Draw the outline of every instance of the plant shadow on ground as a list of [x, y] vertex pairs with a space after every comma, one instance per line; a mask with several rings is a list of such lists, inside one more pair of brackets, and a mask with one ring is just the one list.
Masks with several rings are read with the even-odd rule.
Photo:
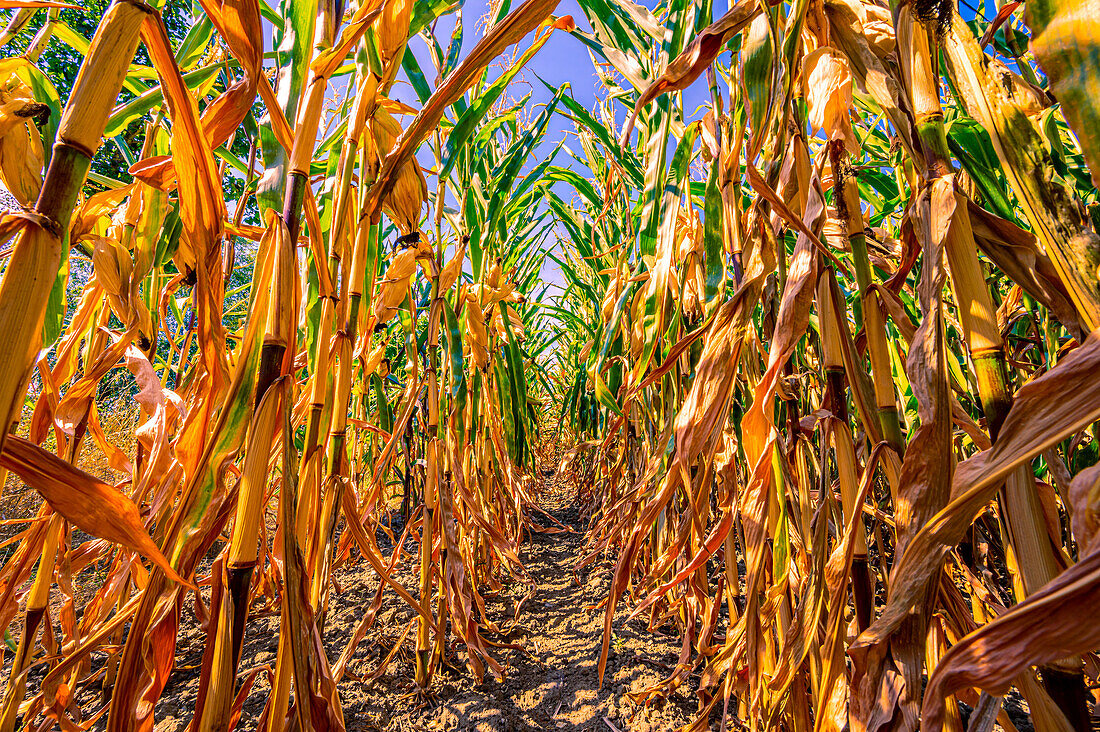
[[[584, 524], [570, 490], [558, 485], [547, 470], [542, 507], [572, 531], [568, 533], [533, 533], [520, 550], [521, 558], [536, 587], [514, 626], [511, 622], [515, 600], [526, 590], [522, 584], [506, 584], [503, 593], [485, 595], [487, 611], [504, 632], [484, 636], [491, 642], [515, 647], [490, 648], [494, 656], [507, 670], [502, 682], [487, 674], [479, 684], [465, 667], [465, 648], [453, 639], [447, 658], [459, 668], [443, 668], [432, 683], [433, 704], [420, 706], [409, 694], [414, 671], [414, 625], [388, 668], [374, 682], [368, 681], [413, 619], [412, 610], [388, 590], [375, 622], [358, 646], [338, 687], [348, 732], [462, 731], [589, 730], [647, 732], [676, 729], [696, 718], [697, 673], [665, 700], [648, 707], [637, 706], [627, 695], [653, 686], [673, 671], [679, 654], [678, 635], [649, 631], [643, 618], [628, 621], [631, 602], [621, 602], [613, 627], [614, 632], [603, 686], [599, 689], [597, 668], [603, 633], [603, 609], [594, 607], [606, 597], [612, 563], [600, 560], [574, 574], [574, 568], [584, 553]], [[209, 639], [194, 614], [192, 597], [184, 604], [177, 644], [175, 668], [155, 710], [155, 732], [183, 732], [193, 717], [203, 653]], [[248, 621], [237, 683], [255, 674], [235, 730], [257, 730], [270, 692], [270, 676], [276, 664], [279, 624], [277, 610], [257, 613], [255, 605]], [[380, 580], [365, 560], [336, 569], [325, 636], [328, 659], [335, 664], [375, 597]], [[0, 518], [10, 522], [0, 527], [2, 538], [12, 537], [36, 511], [38, 495], [12, 476], [7, 478]], [[98, 709], [110, 699], [98, 683], [106, 654], [97, 651], [90, 657], [94, 680], [77, 691], [82, 709]], [[1004, 700], [1006, 711], [1020, 732], [1033, 730], [1025, 704], [1015, 688]], [[415, 593], [415, 541], [410, 537], [404, 550], [412, 556], [399, 565], [394, 577]], [[77, 579], [77, 595], [87, 601], [103, 579], [99, 571], [90, 571]], [[95, 454], [88, 454], [81, 466], [108, 480], [115, 478]], [[48, 667], [39, 662], [28, 673], [28, 688], [34, 694]], [[387, 555], [394, 549], [389, 537], [380, 529], [375, 537]], [[205, 576], [222, 545], [216, 545], [198, 573]], [[395, 512], [389, 528], [397, 535], [404, 528]], [[2, 672], [6, 679], [13, 654], [5, 651]], [[51, 596], [51, 617], [58, 617], [59, 601]], [[91, 729], [103, 730], [107, 719], [103, 715]], [[12, 626], [12, 641], [18, 638], [21, 623]], [[76, 543], [91, 538], [77, 532]], [[209, 588], [203, 587], [204, 602], [209, 602]], [[274, 529], [273, 517], [269, 517], [269, 537]], [[724, 616], [717, 631], [724, 632]]]
[[[647, 631], [645, 619], [627, 620], [628, 604], [618, 611], [604, 684], [599, 689], [597, 668], [603, 633], [603, 609], [593, 607], [606, 597], [610, 565], [597, 563], [574, 576], [574, 567], [582, 555], [584, 527], [575, 505], [558, 495], [544, 505], [556, 519], [574, 530], [570, 533], [534, 533], [521, 549], [521, 560], [537, 587], [513, 626], [510, 622], [516, 597], [503, 593], [486, 597], [486, 608], [503, 632], [484, 636], [489, 641], [516, 647], [489, 648], [507, 671], [502, 682], [487, 674], [479, 684], [465, 667], [465, 647], [452, 642], [449, 660], [462, 668], [440, 670], [430, 688], [435, 698], [431, 705], [420, 705], [408, 695], [413, 672], [415, 625], [386, 671], [374, 682], [359, 680], [373, 674], [413, 618], [412, 610], [388, 591], [374, 626], [360, 642], [338, 687], [348, 732], [379, 730], [475, 730], [479, 732], [546, 729], [648, 731], [671, 730], [690, 722], [697, 712], [694, 678], [663, 701], [646, 708], [635, 704], [627, 695], [651, 687], [673, 672], [680, 651], [677, 636]], [[156, 732], [182, 732], [192, 717], [206, 639], [188, 602], [181, 619], [176, 669], [156, 709]], [[375, 596], [379, 580], [365, 561], [336, 571], [325, 635], [329, 661], [335, 663]], [[254, 669], [275, 666], [278, 643], [278, 616], [250, 617], [237, 683]], [[270, 689], [267, 673], [259, 671], [245, 703], [237, 730], [253, 730], [260, 720]], [[416, 587], [412, 567], [408, 561], [394, 576], [408, 587]]]

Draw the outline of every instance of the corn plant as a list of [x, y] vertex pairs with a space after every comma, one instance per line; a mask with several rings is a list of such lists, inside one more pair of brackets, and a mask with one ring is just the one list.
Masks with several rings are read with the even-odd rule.
[[[663, 681], [633, 695], [639, 704], [661, 699], [699, 673], [699, 729], [736, 717], [758, 729], [964, 729], [957, 701], [976, 707], [984, 721], [1011, 725], [996, 696], [1015, 685], [1027, 700], [1038, 729], [1086, 729], [1095, 640], [1073, 600], [1091, 593], [1090, 536], [1080, 517], [1094, 449], [1096, 409], [1085, 373], [1094, 366], [1095, 194], [1087, 168], [1093, 132], [1069, 100], [1095, 84], [1095, 65], [1084, 59], [1094, 42], [1069, 6], [1029, 5], [1025, 27], [1007, 7], [992, 23], [965, 23], [951, 3], [828, 1], [821, 3], [732, 3], [724, 15], [710, 4], [667, 3], [652, 13], [624, 3], [581, 2], [594, 31], [574, 33], [616, 73], [603, 75], [607, 98], [596, 111], [569, 109], [582, 153], [565, 179], [577, 195], [550, 200], [565, 229], [562, 375], [569, 421], [596, 466], [588, 561], [609, 551], [617, 558], [607, 598], [601, 676], [620, 602], [654, 628], [673, 624], [683, 639], [679, 663]], [[681, 99], [683, 89], [706, 83], [711, 100], [693, 122]], [[1073, 403], [1043, 401], [1064, 388]], [[1021, 40], [1034, 31], [1034, 56]]]
[[[755, 729], [968, 729], [1013, 726], [999, 697], [1014, 686], [1040, 730], [1088, 729], [1100, 636], [1087, 611], [1098, 598], [1095, 422], [1100, 416], [1096, 93], [1094, 4], [1037, 0], [969, 21], [947, 0], [805, 0], [758, 2], [579, 0], [587, 30], [546, 0], [493, 4], [482, 35], [464, 55], [463, 23], [437, 36], [439, 17], [461, 11], [461, 1], [206, 0], [181, 40], [168, 33], [159, 2], [115, 0], [89, 40], [63, 22], [64, 2], [17, 0], [0, 45], [27, 49], [0, 62], [0, 178], [21, 207], [0, 215], [0, 465], [43, 497], [0, 564], [0, 626], [19, 630], [0, 708], [0, 732], [34, 724], [149, 730], [177, 659], [176, 641], [187, 602], [208, 632], [191, 729], [234, 728], [257, 672], [241, 676], [244, 633], [261, 608], [278, 612], [280, 633], [262, 729], [346, 729], [338, 686], [388, 592], [413, 611], [378, 675], [407, 641], [413, 647], [412, 691], [428, 701], [437, 671], [461, 659], [473, 677], [506, 674], [489, 636], [522, 620], [489, 614], [485, 597], [513, 584], [528, 598], [538, 589], [519, 557], [530, 532], [559, 530], [540, 508], [539, 445], [558, 440], [589, 523], [582, 565], [613, 557], [598, 670], [602, 680], [620, 614], [679, 632], [680, 659], [663, 680], [631, 695], [648, 705], [689, 684], [700, 699], [693, 730], [741, 723]], [[554, 33], [565, 35], [596, 58], [604, 94], [590, 110], [565, 86], [515, 98], [513, 82]], [[335, 659], [324, 650], [336, 572], [361, 560], [379, 576], [375, 599]], [[137, 414], [124, 446], [104, 428], [102, 387], [122, 377]], [[54, 41], [84, 56], [72, 89], [56, 89], [37, 62]], [[107, 140], [128, 164], [124, 181], [92, 170]], [[73, 591], [82, 571], [95, 566], [104, 578], [87, 599]], [[75, 691], [97, 680], [111, 697], [93, 709]], [[113, 483], [84, 469], [93, 449], [121, 479]], [[544, 259], [561, 269], [561, 290], [542, 278]], [[690, 109], [683, 92], [704, 87], [707, 103]], [[567, 141], [548, 141], [558, 120], [574, 126]], [[411, 87], [416, 102], [398, 101], [397, 83]]]
[[[282, 629], [263, 728], [344, 729], [336, 685], [379, 608], [369, 611], [340, 658], [328, 658], [322, 644], [333, 572], [349, 560], [365, 560], [415, 613], [416, 692], [424, 696], [449, 652], [446, 627], [465, 645], [471, 674], [504, 673], [482, 634], [499, 626], [484, 611], [483, 593], [508, 581], [531, 584], [517, 556], [537, 503], [532, 446], [539, 421], [533, 405], [550, 384], [535, 357], [548, 347], [542, 313], [524, 295], [535, 294], [551, 214], [537, 203], [545, 184], [527, 166], [545, 136], [554, 103], [524, 124], [496, 104], [511, 80], [554, 32], [573, 28], [571, 19], [550, 16], [556, 3], [534, 0], [500, 10], [464, 58], [460, 22], [444, 53], [431, 28], [451, 4], [288, 2], [277, 10], [250, 0], [203, 4], [204, 16], [174, 49], [155, 4], [115, 2], [87, 46], [63, 34], [86, 58], [60, 117], [34, 123], [61, 106], [28, 58], [5, 60], [4, 183], [27, 209], [6, 214], [2, 228], [9, 244], [0, 297], [9, 352], [4, 368], [3, 465], [46, 498], [4, 568], [4, 624], [23, 623], [0, 714], [3, 730], [39, 718], [79, 723], [105, 715], [108, 729], [153, 729], [153, 709], [172, 672], [183, 603], [199, 584], [211, 587], [193, 598], [209, 633], [192, 727], [211, 731], [233, 727], [254, 675], [237, 684], [245, 628], [256, 608], [275, 603]], [[119, 449], [101, 427], [95, 390], [110, 371], [128, 369], [139, 411], [133, 455]], [[144, 128], [128, 184], [110, 180], [99, 193], [84, 183], [101, 141], [134, 124]], [[395, 566], [409, 555], [403, 539], [388, 556], [375, 537], [392, 526], [397, 509], [414, 541], [419, 584], [407, 589], [394, 578]], [[102, 683], [111, 699], [101, 710], [79, 709], [72, 690], [90, 677], [90, 654], [107, 649]], [[64, 302], [70, 249], [92, 259], [94, 272], [69, 313]], [[106, 567], [106, 578], [76, 620], [73, 578], [91, 564]], [[111, 486], [78, 467], [90, 440], [127, 479]], [[406, 45], [418, 33], [428, 42], [435, 87]], [[47, 679], [28, 688], [40, 633], [49, 653]], [[399, 72], [414, 85], [419, 109], [390, 97]], [[489, 76], [489, 65], [516, 43], [523, 49], [503, 75]], [[60, 636], [54, 633], [48, 601], [54, 585], [63, 595]], [[251, 261], [250, 281], [233, 286], [242, 255]], [[247, 161], [230, 153], [238, 134], [249, 138]], [[236, 177], [241, 198], [227, 203], [222, 182]], [[19, 18], [60, 4], [28, 2]], [[276, 29], [271, 46], [263, 39], [264, 18]], [[222, 48], [234, 63], [207, 63]], [[264, 49], [275, 48], [273, 82]], [[37, 400], [25, 397], [34, 372]], [[150, 65], [133, 60], [140, 43]]]

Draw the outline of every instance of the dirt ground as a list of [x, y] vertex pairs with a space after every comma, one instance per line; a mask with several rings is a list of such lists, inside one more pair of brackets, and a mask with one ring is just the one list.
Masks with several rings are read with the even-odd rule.
[[[449, 731], [505, 732], [535, 730], [578, 730], [608, 732], [654, 732], [678, 729], [696, 717], [695, 676], [664, 700], [643, 708], [627, 696], [653, 686], [673, 672], [680, 648], [676, 634], [647, 631], [645, 619], [628, 621], [630, 602], [622, 602], [614, 624], [607, 671], [602, 688], [598, 688], [597, 668], [603, 633], [603, 611], [595, 607], [606, 598], [611, 567], [610, 561], [597, 562], [573, 574], [582, 555], [585, 524], [567, 489], [548, 485], [541, 506], [571, 532], [533, 535], [521, 546], [520, 557], [537, 587], [512, 627], [513, 605], [526, 591], [526, 585], [506, 585], [504, 593], [484, 595], [490, 615], [506, 632], [484, 635], [488, 642], [510, 646], [491, 649], [507, 672], [502, 682], [487, 674], [479, 684], [465, 667], [465, 647], [453, 641], [446, 656], [459, 668], [442, 668], [430, 686], [434, 699], [427, 705], [412, 697], [415, 624], [385, 671], [370, 681], [414, 618], [412, 611], [389, 590], [373, 626], [359, 644], [338, 687], [347, 731]], [[156, 732], [184, 732], [193, 718], [203, 652], [208, 640], [187, 602], [181, 619], [175, 669], [155, 711]], [[248, 621], [238, 681], [254, 678], [235, 730], [256, 730], [267, 701], [278, 648], [279, 617], [273, 612], [257, 614], [254, 607]], [[324, 635], [328, 659], [335, 664], [375, 596], [380, 580], [365, 561], [337, 568]], [[26, 518], [36, 511], [40, 498], [9, 475], [0, 507], [0, 539], [11, 536], [20, 526], [2, 520]], [[1006, 710], [1021, 732], [1033, 729], [1017, 692], [1005, 698]], [[77, 695], [85, 712], [100, 709], [107, 699], [95, 683]], [[395, 577], [408, 588], [416, 588], [408, 561]], [[41, 663], [29, 672], [29, 689], [34, 691], [47, 667]], [[89, 462], [85, 468], [110, 479], [102, 465]], [[6, 679], [11, 660], [11, 651], [4, 653], [2, 673]], [[103, 653], [93, 654], [93, 668], [102, 664]], [[378, 541], [389, 551], [388, 537], [379, 532]], [[12, 626], [12, 638], [18, 638], [19, 622]], [[92, 729], [103, 729], [104, 718]], [[731, 730], [740, 727], [731, 717]]]
[[[434, 705], [420, 705], [408, 695], [413, 672], [414, 628], [388, 670], [373, 683], [350, 678], [371, 676], [412, 618], [412, 611], [390, 592], [371, 632], [361, 642], [338, 688], [348, 731], [475, 730], [479, 732], [548, 729], [641, 732], [676, 729], [694, 719], [697, 702], [691, 689], [681, 688], [667, 700], [646, 709], [635, 704], [626, 695], [654, 685], [674, 669], [680, 647], [675, 636], [647, 632], [645, 620], [627, 622], [624, 610], [617, 619], [603, 688], [597, 689], [597, 667], [603, 631], [603, 611], [591, 608], [607, 596], [608, 566], [598, 566], [574, 579], [573, 570], [582, 549], [583, 528], [576, 509], [566, 502], [546, 507], [561, 522], [573, 529], [573, 533], [536, 534], [522, 547], [521, 558], [538, 587], [533, 597], [524, 604], [519, 624], [506, 634], [486, 637], [492, 642], [520, 646], [523, 650], [497, 648], [494, 655], [508, 670], [502, 683], [489, 674], [478, 684], [465, 668], [441, 670], [433, 683]], [[176, 669], [156, 711], [156, 732], [182, 732], [192, 717], [198, 685], [197, 674], [206, 640], [188, 609], [182, 619]], [[335, 576], [341, 590], [333, 593], [325, 637], [330, 660], [337, 659], [374, 596], [379, 580], [366, 563], [339, 570]], [[255, 667], [274, 666], [277, 648], [278, 617], [250, 618], [239, 679]], [[270, 691], [265, 673], [259, 674], [244, 706], [238, 730], [254, 729]], [[487, 598], [492, 616], [504, 627], [511, 615], [512, 597]], [[459, 643], [451, 659], [463, 663], [466, 650]], [[411, 576], [398, 576], [408, 586], [415, 586]]]
[[[347, 731], [465, 730], [496, 731], [559, 729], [645, 732], [675, 729], [695, 719], [697, 700], [688, 684], [648, 709], [634, 704], [627, 695], [653, 686], [673, 671], [680, 649], [677, 635], [648, 632], [645, 620], [627, 621], [630, 603], [623, 603], [613, 627], [613, 636], [603, 688], [598, 688], [597, 668], [603, 633], [603, 610], [595, 607], [607, 596], [611, 562], [597, 562], [574, 575], [583, 547], [585, 524], [565, 487], [547, 486], [541, 507], [572, 531], [566, 533], [534, 534], [520, 548], [521, 561], [538, 587], [524, 604], [517, 624], [512, 625], [514, 603], [528, 590], [525, 584], [506, 584], [504, 594], [484, 594], [490, 618], [508, 632], [483, 634], [487, 641], [514, 647], [490, 649], [507, 671], [502, 682], [487, 672], [479, 684], [465, 667], [466, 651], [451, 631], [448, 658], [457, 668], [441, 668], [430, 687], [435, 700], [425, 706], [409, 695], [414, 671], [415, 624], [388, 668], [374, 681], [368, 681], [413, 619], [413, 612], [388, 589], [374, 625], [358, 646], [338, 687]], [[177, 643], [175, 668], [155, 710], [156, 732], [184, 732], [193, 717], [202, 658], [208, 638], [196, 619], [190, 598], [184, 606]], [[363, 560], [336, 569], [324, 637], [330, 663], [335, 663], [375, 596], [380, 579]], [[277, 611], [257, 615], [254, 607], [248, 619], [238, 684], [258, 669], [235, 730], [255, 730], [269, 696], [269, 673], [275, 669], [279, 626]], [[41, 498], [10, 473], [4, 481], [0, 511], [0, 540], [12, 537], [37, 510]], [[109, 701], [97, 680], [79, 690], [77, 698], [86, 715], [101, 709]], [[91, 444], [79, 463], [82, 468], [108, 481], [119, 478]], [[47, 667], [39, 663], [28, 673], [28, 692], [35, 692]], [[86, 598], [95, 590], [96, 578], [82, 573], [76, 590]], [[395, 577], [415, 594], [416, 579], [407, 565]], [[6, 679], [13, 653], [5, 651], [0, 674]], [[101, 667], [105, 654], [96, 651], [91, 658], [93, 668]], [[112, 422], [108, 427], [111, 434], [130, 434]], [[393, 548], [381, 532], [377, 537], [386, 552]], [[22, 625], [13, 622], [10, 638], [17, 639]], [[56, 618], [57, 598], [51, 597], [51, 610]], [[92, 729], [105, 728], [104, 715]], [[411, 541], [404, 547], [415, 555], [416, 547]], [[210, 570], [206, 560], [199, 574]], [[209, 586], [202, 593], [209, 602]]]

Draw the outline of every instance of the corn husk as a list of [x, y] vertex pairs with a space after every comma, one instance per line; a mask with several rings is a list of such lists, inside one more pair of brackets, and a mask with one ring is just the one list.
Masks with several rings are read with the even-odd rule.
[[393, 188], [383, 201], [383, 210], [394, 222], [403, 235], [407, 235], [419, 229], [423, 205], [427, 195], [427, 183], [418, 163], [414, 160], [407, 163], [400, 169]]
[[11, 73], [0, 85], [0, 178], [9, 191], [24, 205], [31, 205], [37, 197], [41, 188], [44, 154], [40, 135], [32, 120], [45, 109], [45, 105], [36, 102], [30, 89], [15, 73]]
[[842, 139], [850, 152], [858, 152], [859, 146], [851, 126], [849, 111], [852, 107], [852, 79], [847, 59], [829, 46], [824, 46], [810, 53], [805, 59], [803, 73], [803, 93], [807, 104], [808, 120], [815, 131], [823, 131], [832, 139]]
[[467, 328], [465, 343], [468, 348], [468, 354], [473, 360], [476, 366], [481, 369], [487, 368], [489, 363], [488, 348], [489, 342], [482, 312], [478, 304], [476, 295], [471, 293], [467, 295], [466, 322]]
[[452, 259], [445, 263], [440, 272], [439, 281], [439, 290], [440, 294], [447, 292], [452, 288], [461, 276], [465, 257], [466, 249], [465, 244], [456, 253]]
[[390, 0], [384, 4], [383, 12], [375, 23], [375, 29], [379, 54], [384, 67], [388, 67], [396, 61], [399, 62], [407, 40], [412, 10], [415, 4], [415, 0]]

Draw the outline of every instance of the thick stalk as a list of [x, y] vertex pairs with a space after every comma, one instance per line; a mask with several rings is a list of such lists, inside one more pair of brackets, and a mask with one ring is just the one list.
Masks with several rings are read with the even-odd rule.
[[[321, 459], [321, 431], [325, 410], [326, 398], [332, 389], [329, 374], [329, 346], [335, 314], [335, 292], [321, 292], [321, 313], [314, 345], [313, 373], [310, 382], [310, 400], [302, 449], [298, 459], [296, 484], [302, 488], [293, 499], [293, 506], [282, 506], [288, 499], [284, 491], [280, 498], [282, 517], [293, 519], [295, 539], [284, 539], [289, 544], [297, 544], [308, 561], [313, 549], [311, 520], [320, 501]], [[291, 152], [284, 194], [282, 217], [287, 226], [290, 243], [296, 245], [300, 228], [301, 209], [305, 196], [320, 110], [309, 110], [308, 94], [306, 105], [298, 108], [294, 146]], [[281, 634], [277, 655], [276, 672], [269, 703], [265, 732], [276, 732], [282, 729], [289, 703], [293, 666], [292, 645], [287, 634]], [[329, 239], [328, 262], [314, 262], [317, 268], [328, 267], [328, 276], [321, 281], [332, 283], [338, 275], [340, 266], [340, 252], [336, 244], [336, 236]], [[331, 45], [326, 3], [315, 32], [320, 47], [325, 48]], [[321, 87], [321, 102], [326, 84], [318, 76], [311, 80], [310, 93], [316, 95], [315, 87]], [[287, 99], [287, 109], [297, 107], [298, 99]], [[278, 167], [281, 155], [274, 155], [272, 160]], [[314, 124], [310, 127], [303, 126], [311, 117]], [[293, 78], [288, 77], [289, 89], [294, 86]], [[258, 192], [256, 202], [261, 203], [262, 195]]]
[[59, 20], [60, 8], [51, 8], [48, 12], [46, 21], [36, 34], [28, 46], [27, 50], [24, 55], [31, 63], [36, 63], [52, 37], [55, 27]]
[[[118, 96], [138, 43], [141, 25], [153, 10], [140, 0], [115, 0], [102, 19], [78, 75], [60, 121], [53, 153], [34, 211], [38, 221], [26, 225], [16, 241], [0, 286], [0, 343], [5, 343], [6, 357], [0, 360], [0, 424], [6, 427], [19, 419], [26, 387], [38, 351], [42, 344], [42, 332], [48, 297], [59, 269], [63, 247], [67, 245], [69, 222], [95, 152], [99, 147], [109, 114]], [[0, 429], [0, 450], [8, 433]]]
[[15, 11], [7, 25], [0, 34], [0, 48], [4, 47], [14, 39], [27, 25], [38, 11], [38, 8], [20, 8]]
[[[427, 388], [428, 420], [426, 432], [426, 464], [425, 493], [435, 495], [451, 490], [449, 482], [441, 480], [443, 451], [440, 435], [440, 409], [439, 382], [441, 362], [439, 341], [443, 300], [439, 278], [445, 247], [442, 237], [442, 222], [446, 180], [440, 176], [437, 180], [434, 217], [435, 255], [431, 270], [431, 307], [428, 324], [428, 359]], [[442, 584], [446, 569], [447, 549], [445, 544], [441, 553], [439, 570], [440, 588], [437, 604], [437, 624], [435, 643], [426, 678], [430, 682], [432, 671], [438, 667], [437, 662], [443, 659], [447, 610], [446, 597]], [[442, 160], [442, 143], [440, 133], [437, 128], [433, 139], [437, 170]], [[453, 501], [449, 495], [439, 502], [441, 506], [453, 506]], [[422, 617], [418, 622], [418, 630], [427, 623]]]
[[366, 275], [367, 252], [371, 249], [371, 241], [377, 232], [378, 226], [369, 226], [360, 230], [353, 253], [348, 281], [348, 306], [344, 327], [339, 343], [339, 358], [334, 387], [334, 406], [330, 428], [326, 463], [328, 479], [322, 510], [319, 536], [322, 543], [317, 543], [314, 555], [314, 581], [311, 600], [319, 612], [318, 625], [323, 628], [324, 616], [322, 600], [326, 595], [328, 569], [331, 563], [337, 517], [345, 484], [348, 478], [346, 445], [347, 413], [350, 398], [352, 377], [355, 366], [352, 356], [354, 344], [358, 336], [359, 312], [362, 300], [362, 288]]
[[[322, 276], [322, 317], [316, 345], [317, 350], [311, 397], [311, 407], [307, 425], [307, 439], [300, 457], [299, 476], [304, 486], [297, 512], [297, 536], [307, 542], [307, 558], [318, 553], [318, 534], [309, 532], [309, 518], [315, 514], [316, 506], [320, 501], [320, 466], [319, 462], [320, 436], [327, 377], [327, 351], [329, 344], [326, 329], [333, 317], [331, 278]], [[319, 73], [310, 77], [304, 97], [296, 118], [294, 143], [291, 151], [284, 194], [282, 217], [289, 233], [289, 241], [296, 245], [300, 231], [302, 209], [309, 184], [309, 175], [328, 79], [325, 75]], [[331, 17], [334, 7], [323, 1], [320, 5], [315, 29], [314, 58], [318, 59], [331, 48], [335, 31], [335, 18]], [[323, 268], [334, 264], [334, 245], [331, 240], [328, 263], [314, 262], [320, 274], [326, 274]]]
[[[256, 400], [249, 434], [225, 573], [214, 581], [225, 583], [217, 615], [209, 683], [196, 711], [198, 732], [217, 732], [228, 729], [236, 675], [242, 652], [252, 575], [257, 564], [259, 527], [264, 515], [264, 499], [269, 479], [269, 458], [281, 411], [283, 393], [276, 388], [276, 380], [282, 372], [289, 334], [284, 332], [287, 321], [282, 315], [284, 309], [293, 305], [281, 302], [280, 293], [287, 289], [285, 279], [293, 270], [290, 264], [294, 255], [292, 249], [280, 252], [283, 267], [278, 265], [270, 297], [268, 333], [261, 351], [256, 390]], [[289, 241], [282, 242], [284, 250], [292, 246]]]
[[[1000, 170], [1015, 194], [1032, 231], [1051, 260], [1077, 309], [1084, 330], [1089, 331], [1100, 325], [1100, 287], [1096, 276], [1100, 261], [1100, 240], [1073, 191], [1051, 175], [1049, 147], [1037, 125], [1020, 105], [1011, 82], [999, 78], [970, 29], [958, 13], [953, 13], [953, 25], [946, 37], [944, 56], [964, 110], [984, 127], [1002, 164]], [[1065, 52], [1069, 57], [1089, 52], [1086, 45], [1049, 43], [1059, 35], [1055, 33], [1038, 40], [1045, 58]], [[1044, 2], [1027, 7], [1031, 21], [1046, 14], [1054, 3]], [[1072, 122], [1079, 111], [1092, 107], [1092, 103], [1062, 105]], [[1061, 91], [1066, 78], [1051, 78]], [[1069, 79], [1085, 78], [1089, 75], [1084, 72]]]
[[37, 636], [43, 620], [47, 619], [47, 606], [50, 588], [53, 583], [53, 572], [62, 533], [64, 520], [60, 514], [54, 513], [49, 518], [37, 572], [30, 592], [27, 597], [23, 630], [11, 668], [0, 714], [0, 732], [14, 732], [19, 709], [23, 701], [26, 689], [26, 670], [34, 649]]
[[[833, 311], [833, 300], [829, 291], [833, 286], [834, 273], [830, 270], [819, 279], [818, 307], [821, 314], [821, 331], [822, 361], [826, 373], [828, 406], [834, 417], [830, 431], [836, 464], [845, 524], [862, 510], [857, 501], [859, 490], [858, 466], [850, 424], [842, 352], [843, 347], [835, 327], [837, 320]], [[865, 631], [873, 618], [873, 591], [868, 568], [868, 550], [864, 528], [860, 526], [856, 531], [853, 550], [851, 591], [859, 632]]]
[[[317, 72], [310, 77], [302, 105], [298, 110], [295, 122], [293, 147], [291, 151], [284, 196], [283, 217], [290, 235], [290, 242], [297, 243], [300, 227], [301, 210], [309, 184], [309, 174], [329, 76]], [[313, 59], [318, 60], [332, 47], [337, 18], [333, 18], [334, 4], [326, 1], [319, 3], [319, 9], [315, 30]]]
[[841, 140], [831, 141], [829, 149], [834, 179], [834, 196], [838, 215], [851, 247], [855, 276], [859, 292], [860, 307], [855, 309], [856, 327], [864, 330], [876, 402], [884, 438], [899, 455], [904, 454], [904, 443], [895, 393], [893, 376], [887, 344], [888, 336], [884, 319], [871, 291], [872, 273], [867, 247], [859, 190]]
[[424, 505], [425, 509], [422, 514], [422, 526], [419, 550], [419, 560], [420, 614], [418, 618], [415, 670], [414, 679], [418, 689], [427, 689], [430, 682], [429, 669], [432, 650], [430, 642], [430, 626], [424, 617], [431, 614], [432, 587], [431, 582], [431, 556], [436, 530], [435, 526], [437, 515], [434, 503], [428, 503], [435, 496], [429, 496], [425, 485]]
[[[430, 630], [427, 618], [431, 613], [432, 587], [431, 556], [437, 531], [442, 531], [441, 521], [447, 519], [440, 515], [439, 492], [441, 488], [439, 477], [440, 463], [438, 374], [439, 360], [439, 338], [438, 333], [440, 309], [438, 267], [433, 267], [432, 280], [432, 306], [429, 316], [428, 333], [427, 400], [428, 408], [425, 449], [425, 478], [423, 492], [424, 514], [424, 527], [421, 538], [419, 561], [420, 598], [422, 613], [418, 620], [415, 677], [418, 688], [427, 689], [431, 681], [431, 661], [434, 651], [430, 641]], [[441, 562], [445, 561], [446, 546], [443, 546]], [[444, 630], [441, 626], [436, 632], [441, 637]], [[409, 359], [414, 358], [415, 349], [411, 349]], [[444, 597], [441, 586], [440, 599]]]
[[[944, 245], [959, 314], [975, 371], [978, 389], [991, 439], [995, 442], [1013, 399], [1008, 379], [1008, 371], [994, 305], [980, 263], [970, 224], [965, 195], [955, 191], [956, 206]], [[1059, 565], [1048, 535], [1033, 476], [1028, 466], [1023, 466], [1008, 477], [999, 497], [1011, 547], [1018, 561], [1024, 593], [1031, 594], [1059, 574]], [[952, 170], [936, 76], [932, 71], [929, 31], [917, 25], [913, 30], [912, 67], [913, 106], [928, 173], [932, 177], [948, 176]], [[1044, 670], [1044, 681], [1065, 715], [1074, 723], [1088, 729], [1085, 687], [1079, 661], [1066, 661], [1048, 675]]]

